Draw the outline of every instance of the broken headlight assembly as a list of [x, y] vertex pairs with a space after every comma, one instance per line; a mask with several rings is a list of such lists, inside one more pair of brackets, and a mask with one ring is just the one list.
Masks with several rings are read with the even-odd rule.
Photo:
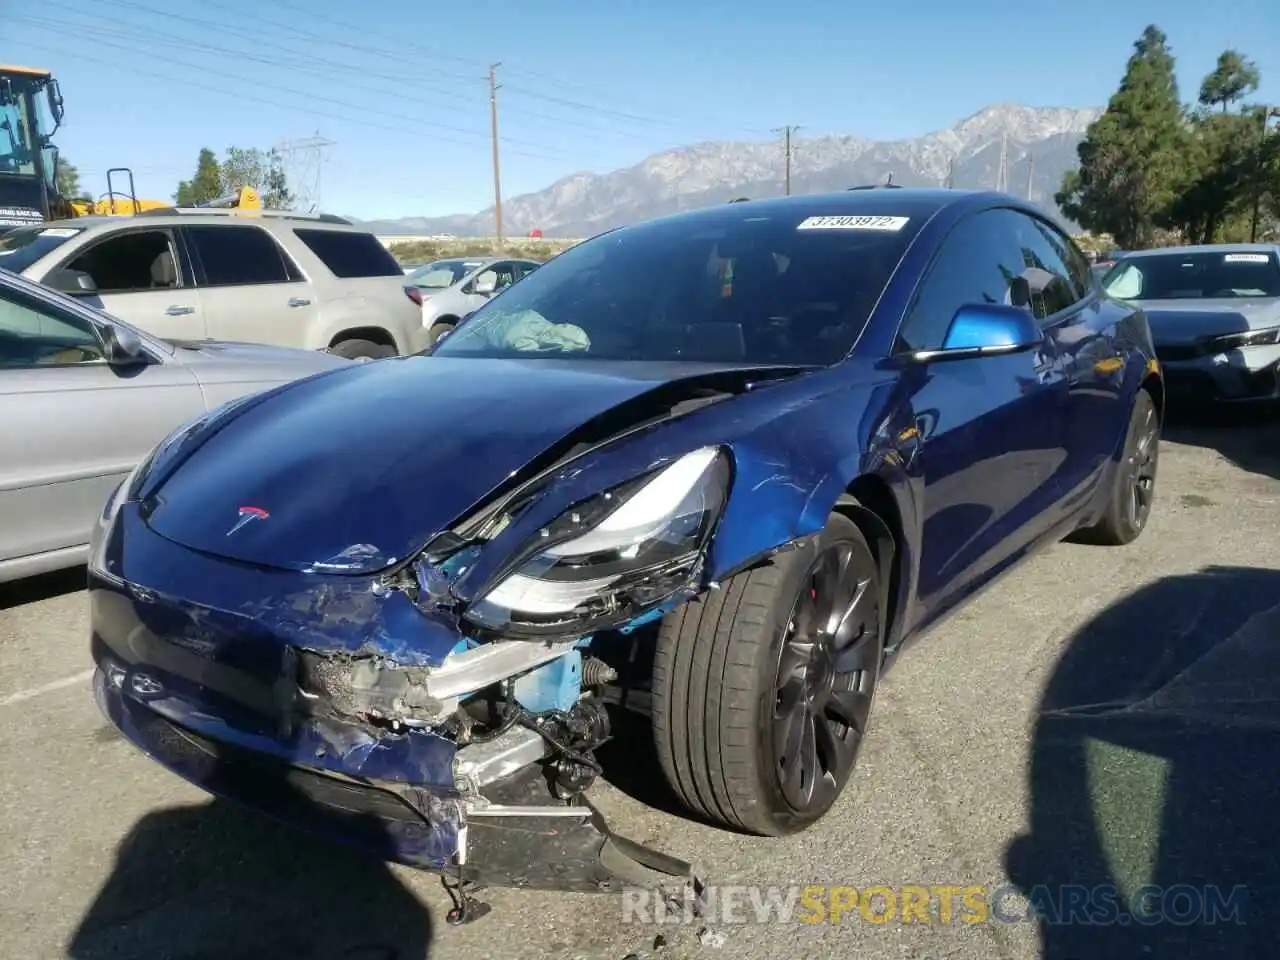
[[514, 563], [468, 609], [468, 619], [492, 630], [519, 632], [561, 631], [567, 626], [586, 631], [620, 625], [644, 609], [693, 584], [701, 569], [703, 554], [726, 502], [731, 477], [730, 457], [719, 447], [707, 447], [686, 454], [666, 467], [574, 505], [536, 535], [516, 557]]

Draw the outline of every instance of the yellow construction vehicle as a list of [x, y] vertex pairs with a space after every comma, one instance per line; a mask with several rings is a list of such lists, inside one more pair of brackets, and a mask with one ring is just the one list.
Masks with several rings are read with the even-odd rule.
[[[51, 142], [64, 117], [63, 99], [56, 79], [45, 69], [0, 64], [0, 230], [13, 226], [81, 216], [131, 216], [151, 210], [174, 207], [173, 202], [137, 198], [130, 168], [113, 168], [107, 172], [107, 192], [97, 200], [64, 196], [58, 185], [58, 148]], [[250, 216], [263, 208], [257, 190], [247, 186], [234, 193], [198, 206], [238, 209]], [[116, 189], [117, 178], [123, 177], [122, 189]]]

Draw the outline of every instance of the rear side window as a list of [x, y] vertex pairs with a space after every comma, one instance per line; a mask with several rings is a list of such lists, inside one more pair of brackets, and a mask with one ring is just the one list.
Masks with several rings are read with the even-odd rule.
[[204, 281], [207, 286], [222, 286], [279, 283], [300, 280], [302, 275], [276, 242], [266, 231], [254, 226], [210, 226], [188, 226], [185, 231], [194, 253], [203, 268]]
[[372, 234], [332, 230], [296, 229], [295, 234], [325, 265], [337, 278], [358, 278], [392, 276], [400, 277], [404, 275], [403, 269], [386, 248]]

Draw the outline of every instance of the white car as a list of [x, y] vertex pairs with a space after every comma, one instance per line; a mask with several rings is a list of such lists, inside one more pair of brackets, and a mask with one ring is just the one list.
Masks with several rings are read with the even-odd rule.
[[187, 340], [216, 339], [329, 351], [347, 358], [374, 359], [418, 352], [428, 344], [415, 292], [411, 293], [400, 265], [375, 236], [333, 216], [193, 208], [167, 208], [129, 217], [86, 217], [16, 228], [0, 235], [0, 267], [69, 294], [84, 297], [92, 304], [154, 336]]
[[487, 300], [539, 267], [540, 263], [532, 260], [477, 257], [442, 259], [418, 268], [406, 276], [411, 291], [416, 291], [422, 308], [421, 322], [429, 345], [454, 328], [460, 320], [484, 304]]

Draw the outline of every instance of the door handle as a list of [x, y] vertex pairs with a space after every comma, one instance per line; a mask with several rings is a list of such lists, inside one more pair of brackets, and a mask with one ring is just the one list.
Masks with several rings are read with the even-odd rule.
[[294, 297], [288, 300], [288, 306], [293, 307], [301, 307], [310, 305], [311, 303], [310, 299]]
[[180, 316], [195, 314], [195, 307], [174, 305], [167, 308], [165, 312], [167, 316]]

